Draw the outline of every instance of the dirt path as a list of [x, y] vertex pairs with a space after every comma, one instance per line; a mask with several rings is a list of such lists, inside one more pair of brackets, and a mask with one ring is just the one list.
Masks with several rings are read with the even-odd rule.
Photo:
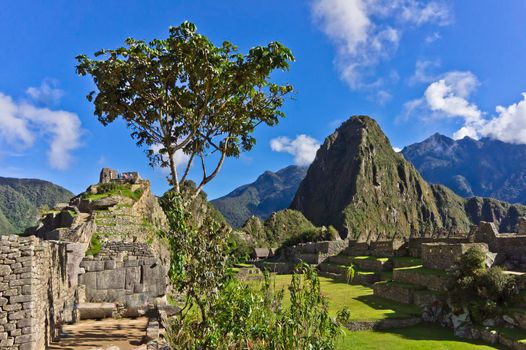
[[146, 328], [148, 319], [144, 317], [135, 319], [115, 319], [93, 320], [85, 320], [73, 325], [66, 325], [63, 329], [63, 335], [60, 340], [52, 345], [49, 349], [73, 350], [104, 349], [111, 348], [111, 350], [132, 350], [138, 348], [142, 343]]

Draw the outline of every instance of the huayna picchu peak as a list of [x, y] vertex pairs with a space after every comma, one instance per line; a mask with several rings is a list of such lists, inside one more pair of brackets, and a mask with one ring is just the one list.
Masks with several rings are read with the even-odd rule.
[[408, 237], [412, 235], [423, 235], [434, 230], [442, 228], [469, 231], [469, 226], [482, 220], [498, 222], [502, 231], [510, 231], [516, 228], [518, 217], [526, 212], [526, 208], [519, 205], [511, 205], [490, 199], [466, 200], [456, 195], [448, 189], [427, 183], [411, 163], [405, 160], [402, 155], [394, 151], [389, 141], [377, 123], [372, 118], [365, 116], [355, 116], [347, 120], [332, 134], [325, 139], [299, 188], [290, 208], [300, 210], [314, 225], [334, 225], [344, 236], [371, 241], [380, 236], [391, 237], [396, 234]]

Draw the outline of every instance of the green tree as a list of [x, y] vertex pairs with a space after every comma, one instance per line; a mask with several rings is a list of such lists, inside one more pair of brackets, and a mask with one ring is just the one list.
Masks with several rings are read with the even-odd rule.
[[[104, 49], [93, 54], [99, 60], [83, 55], [77, 56], [77, 73], [82, 76], [91, 75], [98, 91], [93, 91], [86, 97], [95, 104], [95, 114], [100, 122], [105, 126], [122, 117], [132, 131], [131, 135], [139, 146], [148, 146], [147, 155], [151, 165], [170, 168], [169, 181], [176, 191], [180, 192], [180, 184], [186, 180], [194, 160], [199, 159], [202, 176], [197, 186], [195, 196], [217, 175], [226, 157], [237, 157], [241, 152], [250, 150], [256, 141], [252, 134], [255, 128], [261, 124], [275, 126], [284, 115], [281, 109], [286, 95], [292, 91], [292, 86], [273, 83], [269, 77], [274, 70], [287, 70], [294, 58], [290, 50], [278, 42], [272, 42], [265, 46], [255, 46], [245, 55], [239, 52], [236, 46], [226, 40], [221, 46], [214, 45], [206, 36], [197, 33], [195, 24], [184, 22], [179, 27], [170, 27], [168, 38], [163, 40], [155, 39], [148, 43], [131, 38], [127, 39], [124, 46], [113, 50]], [[189, 158], [181, 177], [178, 173], [175, 152], [184, 152]], [[212, 166], [204, 161], [213, 154]]]

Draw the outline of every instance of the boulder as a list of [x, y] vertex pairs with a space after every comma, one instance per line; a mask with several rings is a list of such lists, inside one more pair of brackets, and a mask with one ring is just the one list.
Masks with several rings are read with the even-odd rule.
[[101, 198], [94, 201], [90, 202], [90, 208], [93, 210], [105, 210], [118, 204], [121, 202], [121, 198], [116, 196], [108, 196], [110, 197]]

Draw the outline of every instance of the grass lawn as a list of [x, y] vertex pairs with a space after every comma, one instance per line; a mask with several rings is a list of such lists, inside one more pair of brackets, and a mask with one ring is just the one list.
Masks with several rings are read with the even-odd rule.
[[[329, 310], [332, 315], [336, 315], [337, 312], [345, 307], [349, 308], [351, 312], [351, 320], [375, 320], [389, 318], [405, 318], [417, 315], [420, 315], [420, 310], [417, 306], [400, 304], [389, 300], [373, 296], [373, 290], [368, 287], [360, 285], [349, 285], [345, 283], [333, 280], [328, 278], [320, 277], [321, 291], [329, 299]], [[291, 275], [276, 275], [272, 277], [275, 282], [276, 289], [286, 288], [289, 284], [291, 280]]]
[[364, 350], [422, 350], [426, 349], [441, 350], [474, 350], [507, 349], [496, 345], [488, 345], [481, 342], [473, 342], [455, 337], [451, 331], [434, 325], [425, 324], [403, 329], [395, 329], [384, 332], [376, 331], [346, 332], [345, 337], [339, 341], [337, 348], [339, 350], [357, 349]]
[[[364, 350], [418, 350], [422, 349], [445, 350], [477, 350], [506, 349], [499, 347], [485, 344], [481, 342], [471, 342], [455, 337], [451, 331], [434, 325], [425, 324], [403, 329], [396, 329], [383, 332], [377, 331], [368, 331], [354, 332], [346, 331], [344, 337], [338, 341], [337, 350], [357, 349]], [[401, 304], [374, 296], [371, 288], [359, 285], [350, 285], [327, 278], [320, 277], [321, 291], [329, 299], [329, 310], [332, 315], [344, 307], [348, 307], [351, 312], [351, 320], [375, 320], [389, 318], [405, 318], [420, 314], [420, 310], [417, 306]], [[277, 289], [287, 287], [291, 279], [291, 275], [274, 275], [273, 279]]]

